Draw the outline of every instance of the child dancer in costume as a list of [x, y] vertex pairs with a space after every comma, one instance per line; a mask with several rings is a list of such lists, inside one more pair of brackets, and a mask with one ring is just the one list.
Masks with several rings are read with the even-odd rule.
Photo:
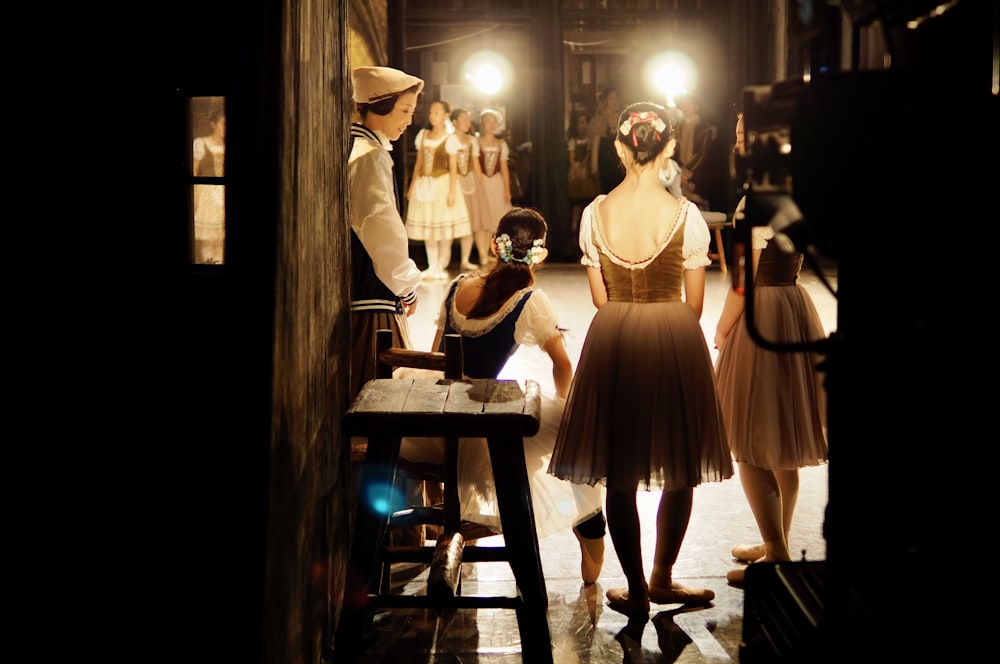
[[[465, 374], [471, 378], [495, 378], [521, 344], [537, 345], [551, 357], [556, 395], [543, 395], [541, 425], [538, 435], [525, 439], [525, 452], [538, 538], [572, 527], [581, 547], [581, 573], [584, 583], [595, 582], [603, 566], [605, 522], [602, 510], [602, 490], [598, 487], [572, 484], [549, 475], [547, 469], [565, 397], [569, 389], [573, 373], [554, 307], [546, 293], [534, 286], [534, 270], [547, 256], [546, 242], [547, 224], [539, 212], [525, 208], [513, 208], [500, 219], [491, 249], [498, 262], [487, 274], [461, 275], [451, 283], [440, 312], [433, 347], [442, 351], [443, 334], [462, 334]], [[501, 530], [488, 448], [484, 439], [462, 441], [459, 459], [460, 496], [463, 519]], [[404, 439], [400, 456], [415, 462], [440, 460], [442, 443], [428, 439]], [[399, 369], [406, 375], [416, 375], [414, 370]]]
[[[648, 617], [650, 603], [705, 603], [715, 598], [711, 589], [686, 587], [673, 579], [673, 571], [691, 515], [694, 487], [705, 481], [720, 481], [734, 474], [715, 389], [712, 361], [699, 320], [702, 311], [710, 235], [707, 224], [695, 206], [670, 194], [659, 182], [659, 173], [675, 144], [665, 107], [645, 101], [625, 108], [615, 126], [615, 150], [624, 167], [624, 181], [586, 207], [581, 218], [580, 244], [596, 311], [586, 336], [553, 451], [550, 470], [557, 477], [588, 485], [606, 484], [607, 525], [628, 586], [606, 591], [610, 607], [632, 617]], [[648, 583], [644, 573], [636, 495], [637, 489], [662, 490], [657, 516], [654, 559]]]
[[[472, 230], [472, 234], [460, 237], [460, 271], [469, 271], [476, 270], [479, 266], [470, 262], [470, 258], [474, 235], [478, 237], [482, 234], [491, 235], [491, 231], [485, 229], [482, 219], [482, 214], [478, 198], [481, 192], [482, 172], [479, 159], [480, 149], [477, 137], [471, 134], [471, 118], [468, 109], [457, 108], [452, 111], [450, 118], [455, 130], [455, 134], [461, 145], [457, 153], [457, 173], [459, 186], [464, 196]], [[483, 263], [487, 254], [483, 253], [478, 259]]]
[[486, 108], [480, 115], [480, 128], [479, 141], [482, 178], [482, 194], [478, 197], [482, 211], [482, 221], [484, 230], [476, 234], [476, 244], [481, 257], [489, 255], [490, 239], [496, 230], [496, 225], [502, 216], [512, 208], [509, 165], [510, 149], [507, 141], [498, 135], [504, 120], [500, 111]]
[[447, 269], [451, 258], [451, 250], [454, 239], [472, 235], [465, 199], [458, 188], [457, 154], [461, 146], [459, 139], [445, 128], [451, 108], [446, 102], [438, 100], [430, 105], [428, 113], [430, 128], [423, 128], [418, 132], [415, 142], [417, 153], [414, 170], [407, 196], [408, 202], [405, 226], [410, 240], [424, 240], [429, 265], [423, 274], [426, 279], [444, 281], [448, 279]]
[[[821, 359], [815, 352], [780, 353], [760, 347], [750, 336], [744, 317], [745, 296], [730, 288], [716, 329], [715, 344], [720, 351], [716, 361], [717, 388], [733, 455], [738, 464], [740, 480], [763, 541], [755, 545], [738, 544], [732, 551], [734, 558], [747, 564], [757, 561], [779, 562], [791, 560], [788, 537], [799, 491], [799, 468], [827, 463], [825, 390], [817, 366]], [[755, 226], [751, 230], [755, 327], [764, 338], [778, 343], [805, 344], [826, 337], [816, 307], [805, 288], [797, 283], [804, 255], [798, 252], [785, 252], [774, 240], [774, 230], [769, 226]], [[737, 116], [735, 153], [744, 154], [743, 116]], [[745, 566], [727, 572], [728, 583], [739, 587], [744, 582]], [[738, 203], [736, 214], [743, 214], [745, 198]]]

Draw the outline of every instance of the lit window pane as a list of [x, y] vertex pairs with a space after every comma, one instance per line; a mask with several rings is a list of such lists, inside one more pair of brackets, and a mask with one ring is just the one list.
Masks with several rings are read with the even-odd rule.
[[226, 129], [225, 98], [219, 96], [191, 97], [189, 121], [191, 148], [191, 176], [198, 178], [219, 178], [219, 184], [199, 182], [193, 185], [192, 195], [193, 249], [192, 262], [199, 264], [224, 264], [225, 229], [225, 187], [223, 179], [225, 172], [225, 147]]
[[194, 232], [194, 262], [198, 264], [224, 264], [225, 230], [225, 185], [217, 185], [195, 184], [193, 188]]

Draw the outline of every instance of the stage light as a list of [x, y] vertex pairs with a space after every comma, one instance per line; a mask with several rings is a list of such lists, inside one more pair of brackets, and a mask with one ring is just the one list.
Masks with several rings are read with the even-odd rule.
[[462, 76], [477, 92], [488, 97], [496, 95], [509, 86], [512, 72], [510, 64], [505, 57], [495, 51], [489, 50], [483, 50], [473, 54], [465, 61], [462, 71]]
[[697, 73], [696, 68], [692, 60], [682, 52], [674, 50], [670, 50], [652, 57], [647, 63], [645, 72], [648, 84], [665, 98], [667, 107], [676, 107], [675, 97], [694, 91], [697, 83]]

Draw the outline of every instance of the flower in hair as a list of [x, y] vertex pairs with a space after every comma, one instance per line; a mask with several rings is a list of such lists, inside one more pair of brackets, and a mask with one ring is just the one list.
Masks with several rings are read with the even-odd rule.
[[522, 258], [517, 258], [513, 256], [513, 243], [507, 232], [494, 237], [499, 251], [499, 258], [503, 263], [519, 262], [529, 266], [541, 262], [544, 251], [544, 238], [535, 239], [531, 248], [527, 250]]
[[632, 134], [633, 145], [637, 147], [637, 137], [632, 133], [636, 124], [650, 124], [655, 131], [657, 140], [661, 139], [661, 135], [666, 128], [665, 122], [660, 118], [658, 114], [652, 111], [644, 111], [639, 113], [634, 112], [630, 112], [628, 118], [620, 125], [619, 130], [621, 134], [626, 135]]

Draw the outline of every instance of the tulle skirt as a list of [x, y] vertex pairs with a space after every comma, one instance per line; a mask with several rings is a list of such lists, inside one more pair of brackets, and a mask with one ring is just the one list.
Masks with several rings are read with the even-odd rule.
[[409, 238], [413, 240], [435, 241], [450, 240], [470, 235], [472, 231], [465, 198], [460, 187], [456, 186], [453, 206], [447, 204], [450, 179], [448, 175], [434, 177], [430, 176], [421, 176], [415, 188], [415, 194], [408, 202], [405, 226]]
[[[719, 350], [716, 362], [717, 388], [732, 452], [736, 460], [771, 470], [790, 469], [819, 465], [827, 460], [826, 421], [826, 396], [822, 373], [816, 369], [821, 357], [815, 353], [770, 351], [753, 342], [746, 327], [745, 317], [741, 317]], [[756, 329], [768, 341], [792, 343], [814, 341], [826, 336], [813, 302], [803, 287], [795, 285], [754, 288], [754, 316]]]
[[595, 314], [585, 340], [556, 441], [550, 473], [577, 483], [604, 484], [610, 488], [636, 488], [673, 490], [694, 487], [704, 481], [719, 481], [733, 476], [733, 466], [715, 390], [713, 366], [702, 329], [692, 309], [684, 302], [633, 303], [613, 301], [604, 304]]
[[476, 187], [476, 177], [474, 173], [470, 171], [466, 176], [458, 175], [459, 188], [462, 192], [464, 196], [467, 210], [469, 215], [470, 227], [473, 232], [484, 230], [493, 230], [496, 228], [487, 228], [483, 221], [483, 211], [478, 199], [482, 192]]
[[511, 203], [507, 198], [502, 176], [498, 171], [495, 175], [488, 177], [484, 175], [481, 181], [480, 192], [478, 196], [481, 212], [481, 221], [483, 229], [495, 233], [500, 218], [513, 208]]

